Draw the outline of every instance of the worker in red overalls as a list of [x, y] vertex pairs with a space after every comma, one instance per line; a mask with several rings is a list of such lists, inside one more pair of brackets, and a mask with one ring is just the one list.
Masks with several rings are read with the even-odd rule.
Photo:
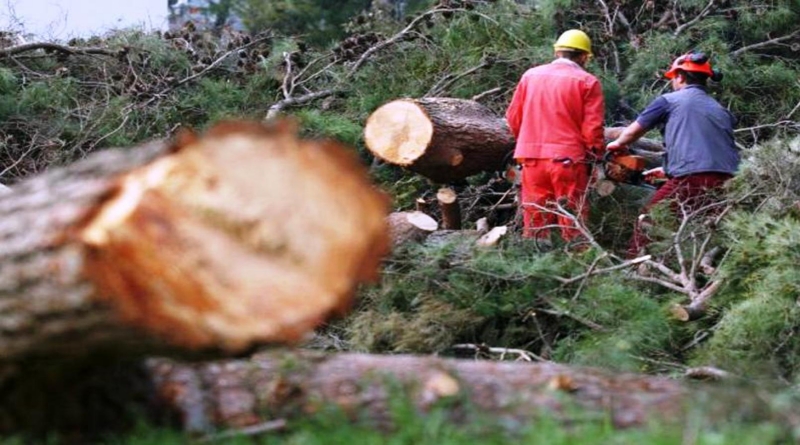
[[573, 220], [566, 215], [555, 213], [555, 203], [565, 203], [568, 210], [582, 222], [588, 217], [588, 205], [584, 202], [589, 178], [588, 159], [601, 155], [604, 148], [604, 101], [600, 81], [584, 69], [591, 56], [591, 41], [585, 33], [579, 30], [568, 30], [559, 37], [554, 46], [556, 59], [550, 63], [532, 68], [526, 71], [518, 84], [506, 114], [507, 121], [516, 139], [514, 157], [522, 166], [521, 203], [523, 207], [523, 237], [537, 239], [541, 244], [550, 245], [550, 228], [557, 222], [564, 241], [575, 241], [580, 234]]

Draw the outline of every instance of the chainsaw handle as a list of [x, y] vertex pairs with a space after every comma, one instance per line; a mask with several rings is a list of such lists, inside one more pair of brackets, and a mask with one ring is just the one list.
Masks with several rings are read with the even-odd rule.
[[609, 162], [615, 157], [622, 154], [627, 153], [627, 147], [622, 147], [622, 148], [614, 150], [606, 150], [604, 154], [603, 153], [602, 161], [605, 162]]

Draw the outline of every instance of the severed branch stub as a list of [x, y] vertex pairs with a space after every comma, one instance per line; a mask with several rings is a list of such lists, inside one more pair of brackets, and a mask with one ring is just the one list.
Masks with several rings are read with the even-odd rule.
[[171, 144], [158, 143], [136, 149], [103, 151], [71, 166], [16, 184], [13, 193], [0, 196], [0, 299], [0, 366], [35, 358], [78, 358], [102, 351], [118, 356], [137, 357], [148, 354], [241, 353], [261, 344], [297, 342], [327, 318], [347, 309], [359, 283], [377, 279], [380, 261], [388, 250], [387, 197], [372, 186], [364, 169], [349, 151], [334, 143], [298, 140], [293, 126], [285, 122], [270, 126], [247, 122], [220, 123], [202, 136], [184, 133]]

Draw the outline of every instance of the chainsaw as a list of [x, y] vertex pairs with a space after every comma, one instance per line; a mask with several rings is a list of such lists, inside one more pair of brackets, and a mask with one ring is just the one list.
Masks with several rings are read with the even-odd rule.
[[[606, 152], [602, 158], [592, 162], [594, 166], [594, 186], [600, 196], [608, 196], [613, 192], [617, 184], [625, 184], [654, 190], [661, 186], [667, 179], [661, 167], [647, 168], [654, 164], [653, 156], [644, 156], [637, 154], [637, 149], [627, 149], [611, 152]], [[514, 162], [513, 158], [508, 158], [506, 164], [506, 168], [502, 176], [508, 181], [515, 185], [519, 185], [521, 181], [521, 165]]]
[[594, 183], [595, 188], [600, 196], [608, 196], [613, 192], [617, 184], [624, 184], [654, 190], [658, 188], [666, 182], [667, 178], [662, 167], [647, 168], [652, 167], [653, 161], [652, 156], [646, 157], [636, 153], [635, 148], [615, 151], [607, 151], [601, 160], [596, 163]]

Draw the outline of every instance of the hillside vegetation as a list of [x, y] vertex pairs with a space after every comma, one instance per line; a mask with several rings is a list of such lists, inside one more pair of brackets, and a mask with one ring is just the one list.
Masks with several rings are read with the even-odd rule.
[[[592, 196], [593, 214], [586, 229], [596, 242], [595, 248], [578, 255], [558, 247], [545, 253], [513, 233], [494, 249], [478, 249], [461, 241], [401, 246], [387, 259], [381, 283], [363, 290], [354, 313], [321, 331], [313, 344], [320, 348], [388, 353], [424, 353], [491, 358], [547, 360], [678, 376], [691, 367], [714, 366], [743, 378], [791, 391], [800, 378], [800, 170], [800, 26], [800, 3], [793, 1], [683, 0], [659, 2], [541, 0], [529, 1], [442, 0], [435, 4], [418, 4], [402, 19], [364, 9], [341, 26], [346, 38], [332, 41], [305, 28], [294, 36], [286, 30], [260, 28], [254, 33], [199, 31], [190, 26], [178, 31], [152, 34], [131, 30], [29, 50], [0, 49], [0, 182], [10, 185], [55, 165], [69, 163], [93, 151], [168, 136], [181, 126], [201, 128], [226, 117], [259, 119], [284, 114], [294, 116], [307, 136], [339, 139], [356, 149], [378, 183], [393, 195], [396, 210], [412, 209], [415, 198], [435, 194], [435, 187], [422, 178], [372, 159], [361, 140], [364, 121], [375, 108], [395, 98], [430, 96], [473, 98], [502, 114], [519, 77], [528, 67], [550, 61], [553, 41], [564, 28], [582, 27], [594, 38], [595, 58], [588, 68], [602, 80], [607, 103], [606, 124], [612, 126], [629, 123], [648, 101], [670, 88], [661, 76], [673, 58], [692, 49], [706, 51], [725, 78], [711, 87], [712, 93], [740, 119], [736, 134], [743, 160], [742, 171], [726, 190], [721, 218], [693, 217], [675, 221], [663, 214], [652, 258], [660, 267], [617, 267], [646, 191], [624, 186], [608, 197]], [[514, 224], [513, 214], [495, 211], [485, 215], [481, 192], [497, 175], [489, 171], [457, 186], [468, 210], [466, 225], [472, 229], [475, 219], [487, 215], [495, 224]], [[705, 318], [689, 322], [673, 321], [669, 308], [718, 281]], [[715, 247], [715, 269], [699, 274], [699, 261]], [[678, 283], [669, 275], [684, 273], [691, 285]], [[499, 355], [494, 348], [510, 348], [523, 353]]]

